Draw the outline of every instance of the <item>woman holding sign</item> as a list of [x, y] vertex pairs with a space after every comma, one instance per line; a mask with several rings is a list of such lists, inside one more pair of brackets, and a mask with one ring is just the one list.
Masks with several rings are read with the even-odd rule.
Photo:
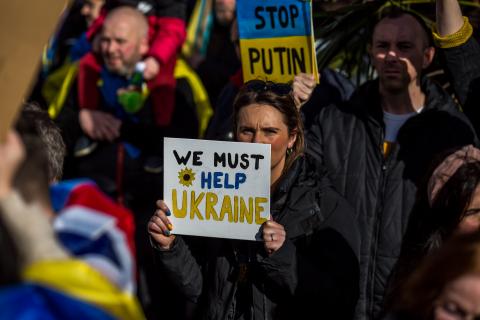
[[189, 300], [199, 304], [197, 316], [208, 319], [288, 319], [297, 318], [352, 319], [358, 294], [358, 259], [359, 235], [351, 209], [341, 197], [331, 189], [323, 171], [316, 168], [313, 161], [303, 154], [304, 140], [301, 118], [295, 105], [290, 86], [254, 80], [246, 83], [237, 96], [234, 105], [235, 112], [234, 123], [236, 141], [271, 144], [271, 219], [261, 225], [262, 242], [205, 238], [204, 253], [193, 255], [182, 237], [169, 234], [173, 227], [169, 219], [170, 211], [163, 201], [158, 201], [158, 208], [148, 226], [153, 246], [158, 254], [163, 272], [167, 274]]

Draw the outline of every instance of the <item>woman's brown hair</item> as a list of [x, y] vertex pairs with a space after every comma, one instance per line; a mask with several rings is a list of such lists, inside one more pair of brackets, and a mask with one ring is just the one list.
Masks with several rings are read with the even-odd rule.
[[291, 150], [287, 155], [283, 172], [286, 172], [296, 158], [303, 154], [304, 150], [304, 140], [303, 123], [299, 112], [295, 104], [291, 91], [290, 85], [286, 84], [267, 82], [259, 80], [251, 80], [241, 88], [234, 101], [234, 133], [237, 134], [237, 130], [238, 116], [241, 109], [252, 104], [268, 105], [274, 107], [283, 115], [283, 119], [288, 129], [288, 134], [296, 133], [296, 140]]

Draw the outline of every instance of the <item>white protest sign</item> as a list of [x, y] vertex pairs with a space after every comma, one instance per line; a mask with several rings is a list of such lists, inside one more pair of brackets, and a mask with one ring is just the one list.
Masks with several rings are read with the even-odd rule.
[[179, 234], [248, 240], [260, 240], [259, 230], [262, 223], [270, 218], [270, 145], [264, 144], [168, 138], [164, 139], [164, 199], [171, 212], [169, 218], [173, 225], [172, 233]]

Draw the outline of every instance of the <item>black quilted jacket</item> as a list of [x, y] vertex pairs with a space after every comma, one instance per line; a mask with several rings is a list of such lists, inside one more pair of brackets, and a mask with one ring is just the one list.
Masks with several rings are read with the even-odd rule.
[[399, 131], [397, 143], [385, 159], [383, 152], [384, 131], [383, 114], [380, 104], [378, 81], [368, 82], [357, 90], [349, 101], [338, 106], [330, 106], [321, 110], [314, 125], [307, 136], [307, 151], [316, 157], [329, 173], [329, 177], [337, 191], [354, 207], [358, 218], [362, 240], [361, 256], [360, 297], [356, 313], [356, 319], [376, 319], [381, 311], [384, 292], [392, 269], [398, 258], [402, 243], [402, 239], [408, 224], [411, 210], [416, 198], [417, 187], [427, 170], [433, 157], [443, 151], [476, 142], [476, 137], [470, 123], [443, 89], [424, 78], [421, 86], [426, 96], [426, 104], [421, 113], [409, 119]]

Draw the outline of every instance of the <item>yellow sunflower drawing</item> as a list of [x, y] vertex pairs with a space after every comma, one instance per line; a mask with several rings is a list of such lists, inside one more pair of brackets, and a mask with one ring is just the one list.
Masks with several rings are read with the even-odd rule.
[[186, 167], [185, 169], [180, 170], [178, 174], [179, 182], [181, 184], [187, 187], [192, 185], [192, 184], [195, 179], [195, 173], [190, 169]]

